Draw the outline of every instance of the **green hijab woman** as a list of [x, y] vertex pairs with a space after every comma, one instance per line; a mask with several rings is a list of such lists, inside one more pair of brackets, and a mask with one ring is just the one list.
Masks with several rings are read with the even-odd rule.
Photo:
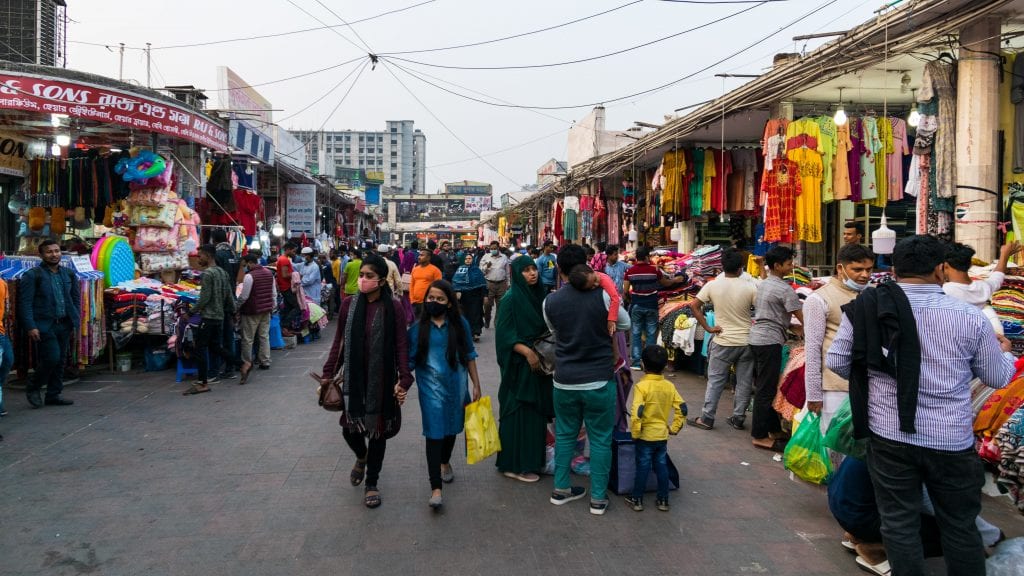
[[501, 376], [499, 391], [499, 433], [502, 449], [498, 455], [496, 465], [505, 476], [526, 482], [535, 482], [540, 479], [537, 473], [545, 467], [545, 450], [548, 420], [553, 417], [552, 378], [534, 370], [539, 364], [537, 355], [530, 346], [534, 341], [549, 332], [543, 317], [542, 304], [546, 293], [541, 283], [535, 261], [527, 256], [521, 256], [511, 261], [511, 286], [501, 301], [496, 322], [496, 350]]

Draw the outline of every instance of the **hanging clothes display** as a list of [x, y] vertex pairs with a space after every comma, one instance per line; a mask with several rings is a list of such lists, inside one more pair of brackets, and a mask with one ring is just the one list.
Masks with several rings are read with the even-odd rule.
[[794, 233], [794, 228], [796, 221], [796, 200], [802, 193], [802, 184], [799, 169], [797, 163], [784, 158], [773, 160], [772, 170], [765, 170], [764, 192], [766, 197], [765, 211], [764, 236], [764, 242], [781, 242], [792, 243], [797, 239]]
[[819, 148], [822, 153], [823, 172], [822, 183], [822, 203], [831, 203], [835, 198], [835, 179], [837, 140], [837, 127], [832, 116], [823, 115], [815, 118], [819, 131]]
[[954, 66], [948, 62], [941, 60], [927, 63], [922, 76], [921, 87], [917, 95], [918, 103], [926, 103], [935, 100], [938, 106], [937, 117], [937, 129], [934, 146], [935, 155], [936, 193], [939, 198], [952, 198], [956, 193], [955, 150], [956, 112], [955, 89], [953, 82]]
[[859, 159], [861, 190], [860, 201], [874, 200], [878, 195], [877, 176], [875, 164], [877, 155], [882, 151], [882, 144], [878, 134], [877, 121], [874, 117], [866, 116], [860, 120], [862, 150]]
[[904, 156], [911, 153], [908, 143], [907, 132], [907, 124], [902, 118], [890, 117], [889, 121], [891, 128], [892, 147], [886, 158], [886, 171], [888, 179], [888, 201], [898, 201], [902, 199], [904, 190]]
[[581, 238], [594, 238], [593, 225], [594, 196], [584, 195], [579, 198], [580, 206], [580, 231], [579, 233]]
[[[742, 192], [742, 204], [734, 210], [738, 211], [752, 211], [756, 210], [757, 204], [756, 184], [757, 180], [758, 164], [758, 159], [759, 151], [753, 148], [742, 148], [732, 150], [732, 163], [735, 173], [741, 173], [743, 177], [742, 183], [743, 187]], [[731, 207], [729, 211], [734, 211]]]
[[726, 185], [728, 180], [728, 176], [732, 173], [733, 169], [731, 161], [731, 155], [728, 150], [711, 149], [714, 165], [714, 174], [711, 181], [712, 185], [711, 204], [710, 211], [722, 214], [726, 212]]
[[796, 163], [799, 175], [801, 192], [796, 199], [795, 208], [795, 225], [796, 239], [811, 242], [821, 242], [821, 194], [823, 171], [822, 154], [820, 146], [820, 128], [815, 118], [803, 118], [789, 124], [787, 131], [787, 158]]
[[853, 147], [850, 135], [850, 122], [835, 127], [835, 153], [833, 177], [833, 200], [846, 200], [851, 198], [852, 190], [849, 157]]
[[787, 128], [790, 121], [784, 118], [778, 118], [776, 119], [769, 119], [766, 124], [761, 143], [761, 150], [764, 160], [764, 168], [762, 172], [762, 180], [759, 189], [763, 192], [768, 173], [773, 169], [773, 160], [785, 156], [785, 145]]
[[710, 149], [704, 149], [704, 164], [702, 188], [702, 199], [703, 211], [707, 212], [712, 210], [712, 203], [713, 181], [717, 174], [714, 150]]
[[848, 170], [851, 187], [850, 201], [859, 202], [862, 200], [861, 157], [863, 156], [865, 148], [862, 127], [862, 122], [858, 119], [850, 118], [847, 123], [851, 145], [848, 154]]
[[704, 211], [703, 190], [705, 163], [705, 151], [702, 149], [692, 149], [692, 155], [693, 177], [690, 182], [689, 189], [691, 215], [695, 217], [702, 215]]
[[571, 242], [576, 241], [580, 239], [579, 230], [578, 216], [580, 208], [580, 202], [578, 197], [574, 196], [566, 196], [564, 200], [564, 240]]
[[[666, 214], [682, 214], [682, 198], [689, 193], [684, 186], [684, 177], [687, 167], [684, 151], [680, 150], [671, 150], [665, 153], [660, 170], [661, 176], [658, 182], [663, 182], [661, 189], [662, 193], [661, 200], [661, 213]], [[654, 191], [659, 189], [653, 186]]]

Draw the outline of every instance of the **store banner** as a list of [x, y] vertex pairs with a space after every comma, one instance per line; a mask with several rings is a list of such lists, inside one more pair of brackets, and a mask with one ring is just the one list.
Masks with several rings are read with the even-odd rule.
[[286, 217], [287, 227], [293, 235], [305, 233], [312, 234], [315, 229], [316, 205], [316, 184], [287, 184], [286, 192], [287, 196], [287, 204]]
[[0, 132], [0, 174], [23, 177], [28, 173], [29, 147], [29, 142], [15, 136]]
[[65, 114], [72, 117], [111, 123], [188, 140], [219, 151], [227, 151], [227, 133], [221, 123], [186, 107], [147, 98], [137, 94], [91, 84], [73, 82], [32, 75], [17, 75], [0, 72], [0, 109], [24, 110], [44, 114]]

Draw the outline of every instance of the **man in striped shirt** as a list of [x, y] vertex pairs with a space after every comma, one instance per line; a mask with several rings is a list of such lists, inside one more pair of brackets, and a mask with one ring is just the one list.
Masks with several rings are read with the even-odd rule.
[[[981, 508], [980, 491], [984, 481], [981, 463], [974, 449], [970, 381], [977, 376], [987, 387], [1005, 388], [1014, 374], [1014, 357], [1000, 344], [980, 310], [943, 294], [945, 245], [932, 236], [914, 236], [898, 242], [892, 260], [898, 284], [864, 292], [848, 307], [826, 359], [828, 368], [849, 381], [856, 435], [863, 432], [858, 421], [865, 416], [870, 438], [868, 460], [872, 481], [876, 492], [886, 550], [893, 575], [917, 575], [926, 573], [920, 535], [921, 487], [924, 483], [935, 505], [948, 574], [985, 575], [984, 545], [974, 522]], [[866, 391], [859, 390], [858, 377], [866, 370]], [[900, 327], [894, 332], [888, 327], [895, 323]], [[906, 378], [919, 370], [917, 378]], [[908, 307], [913, 319], [906, 318]]]
[[[631, 338], [631, 368], [640, 371], [641, 352], [645, 346], [656, 344], [659, 316], [658, 308], [660, 288], [680, 285], [687, 280], [683, 277], [669, 278], [655, 265], [649, 261], [650, 249], [642, 245], [636, 252], [637, 263], [627, 270], [624, 276], [624, 293], [629, 300], [630, 319], [632, 327]], [[646, 344], [642, 341], [646, 337]]]

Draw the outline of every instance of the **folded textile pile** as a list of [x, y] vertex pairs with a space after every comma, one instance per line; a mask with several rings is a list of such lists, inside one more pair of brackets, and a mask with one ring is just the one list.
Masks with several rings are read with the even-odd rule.
[[796, 266], [791, 274], [785, 277], [786, 281], [797, 286], [810, 286], [813, 281], [813, 277], [808, 269]]
[[1018, 277], [1007, 277], [1002, 288], [994, 293], [991, 300], [992, 306], [999, 317], [1004, 329], [1005, 336], [1011, 339], [1024, 339], [1024, 278]]

